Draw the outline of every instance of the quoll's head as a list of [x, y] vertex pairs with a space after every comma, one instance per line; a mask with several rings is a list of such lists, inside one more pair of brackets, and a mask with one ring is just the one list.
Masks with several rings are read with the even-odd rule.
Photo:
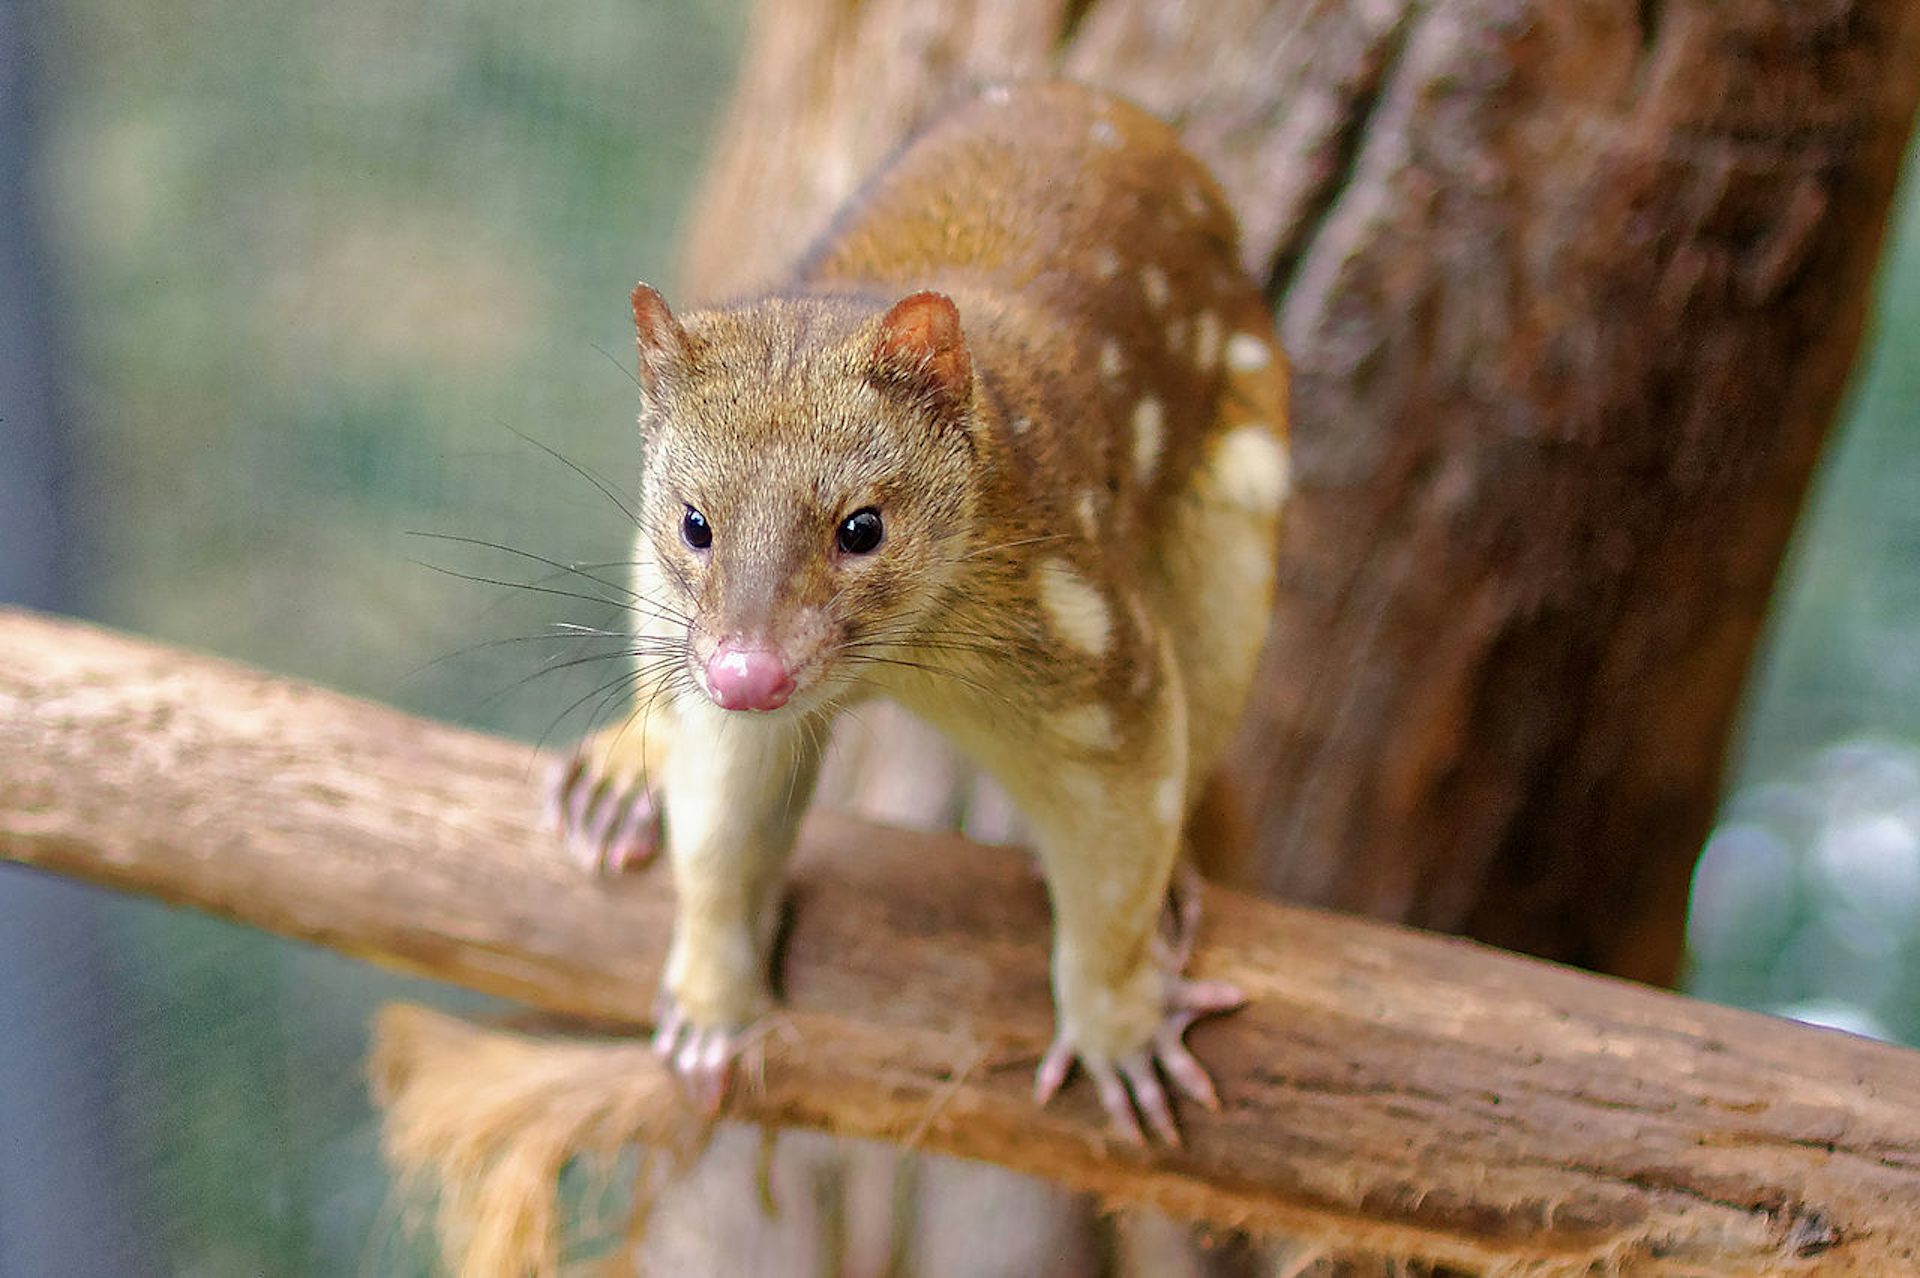
[[632, 293], [643, 397], [642, 559], [657, 564], [656, 579], [640, 583], [649, 601], [686, 620], [686, 664], [695, 682], [723, 709], [762, 711], [819, 703], [850, 684], [914, 630], [957, 572], [971, 515], [975, 440], [973, 370], [956, 307], [941, 293], [918, 292], [891, 304], [816, 298], [774, 299], [677, 318], [657, 291], [642, 283]]

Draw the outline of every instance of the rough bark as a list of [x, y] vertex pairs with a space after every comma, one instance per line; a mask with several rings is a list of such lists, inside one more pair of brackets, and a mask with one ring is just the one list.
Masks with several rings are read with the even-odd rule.
[[[1029, 1099], [1030, 1072], [1050, 1033], [1044, 896], [1028, 865], [1012, 852], [819, 816], [805, 835], [782, 977], [790, 1009], [766, 1043], [764, 1082], [740, 1106], [751, 1120], [893, 1140], [1015, 1167], [1128, 1204], [1451, 1263], [1619, 1264], [1637, 1273], [1895, 1273], [1920, 1267], [1920, 1056], [1908, 1051], [1708, 1005], [1430, 935], [1214, 892], [1199, 971], [1245, 984], [1251, 1007], [1194, 1033], [1228, 1100], [1221, 1115], [1187, 1114], [1187, 1147], [1146, 1153], [1113, 1146], [1084, 1087], [1042, 1112]], [[533, 822], [531, 751], [313, 688], [64, 622], [0, 612], [0, 857], [187, 904], [357, 955], [602, 1022], [644, 1023], [673, 908], [664, 874], [590, 882], [562, 861]], [[658, 1069], [636, 1045], [617, 1071]]]
[[1730, 726], [1783, 547], [1854, 352], [1899, 160], [1920, 89], [1920, 5], [1910, 0], [1677, 0], [1631, 5], [1582, 0], [1239, 0], [1060, 3], [785, 0], [759, 7], [742, 78], [691, 227], [686, 281], [704, 296], [764, 288], [916, 121], [970, 82], [1059, 71], [1118, 90], [1174, 120], [1235, 196], [1250, 270], [1269, 284], [1295, 364], [1298, 492], [1284, 537], [1285, 580], [1263, 678], [1233, 768], [1252, 804], [1260, 877], [1287, 896], [1452, 931], [1604, 970], [1666, 983], [1677, 970], [1688, 872], [1710, 821]]

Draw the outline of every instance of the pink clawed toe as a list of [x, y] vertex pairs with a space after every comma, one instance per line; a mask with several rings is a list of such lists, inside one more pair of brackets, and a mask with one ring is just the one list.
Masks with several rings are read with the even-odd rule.
[[1233, 1010], [1246, 1003], [1246, 994], [1237, 987], [1223, 982], [1175, 980], [1170, 990], [1166, 1015], [1147, 1046], [1116, 1061], [1084, 1057], [1065, 1031], [1054, 1039], [1036, 1070], [1035, 1100], [1044, 1107], [1064, 1084], [1077, 1058], [1092, 1081], [1115, 1134], [1132, 1144], [1146, 1145], [1141, 1118], [1161, 1141], [1177, 1148], [1182, 1142], [1161, 1074], [1182, 1094], [1211, 1111], [1220, 1109], [1219, 1097], [1205, 1069], [1183, 1042], [1187, 1029], [1200, 1018]]

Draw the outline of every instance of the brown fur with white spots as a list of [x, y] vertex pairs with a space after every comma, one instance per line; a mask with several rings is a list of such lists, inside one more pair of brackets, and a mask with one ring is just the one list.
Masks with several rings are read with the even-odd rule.
[[[1137, 1138], [1139, 1114], [1168, 1141], [1178, 1139], [1158, 1072], [1205, 1104], [1213, 1089], [1180, 1037], [1195, 1016], [1233, 1006], [1238, 991], [1185, 980], [1152, 944], [1184, 820], [1240, 711], [1266, 625], [1277, 518], [1286, 493], [1285, 373], [1262, 297], [1236, 268], [1237, 232], [1216, 185], [1165, 125], [1123, 103], [1067, 84], [1001, 88], [941, 118], [869, 183], [777, 296], [676, 318], [651, 288], [634, 290], [644, 389], [642, 523], [636, 546], [641, 694], [633, 720], [591, 741], [558, 781], [554, 809], [574, 848], [597, 868], [644, 862], [666, 836], [681, 900], [657, 1042], [700, 1100], [718, 1106], [742, 1029], [768, 1009], [768, 952], [783, 863], [808, 798], [830, 716], [868, 695], [890, 695], [941, 727], [1004, 784], [1030, 820], [1056, 909], [1054, 980], [1061, 1033], [1039, 1069], [1043, 1100], [1081, 1060], [1119, 1130]], [[768, 713], [719, 709], [701, 683], [716, 644], [772, 651], [792, 676], [792, 698]], [[863, 509], [879, 511], [885, 533], [877, 549], [850, 554], [837, 530]], [[681, 530], [689, 508], [704, 515], [712, 544], [696, 549]]]

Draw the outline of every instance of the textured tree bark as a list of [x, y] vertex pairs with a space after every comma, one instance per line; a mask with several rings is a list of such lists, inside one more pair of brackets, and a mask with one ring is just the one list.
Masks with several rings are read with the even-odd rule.
[[1231, 770], [1252, 807], [1258, 877], [1289, 897], [1419, 924], [1662, 984], [1677, 971], [1688, 874], [1711, 817], [1730, 725], [1785, 541], [1854, 353], [1903, 145], [1920, 91], [1920, 5], [1910, 0], [1667, 0], [1631, 5], [1583, 0], [1228, 0], [782, 2], [760, 6], [736, 98], [690, 227], [686, 283], [707, 297], [768, 287], [870, 169], [938, 103], [983, 78], [1063, 72], [1122, 92], [1175, 121], [1232, 193], [1246, 231], [1246, 266], [1269, 285], [1295, 365], [1298, 494], [1284, 535], [1285, 577], [1263, 679]]
[[[1920, 1053], [1708, 1005], [1443, 938], [1214, 891], [1200, 972], [1245, 984], [1252, 1006], [1194, 1033], [1223, 1086], [1224, 1113], [1189, 1113], [1183, 1150], [1116, 1149], [1084, 1087], [1041, 1112], [1029, 1097], [1031, 1071], [1051, 1032], [1044, 895], [1015, 853], [821, 816], [804, 837], [783, 978], [789, 1008], [766, 1043], [764, 1080], [739, 1098], [742, 1115], [994, 1161], [1126, 1204], [1461, 1266], [1524, 1262], [1649, 1274], [1899, 1274], [1920, 1268]], [[630, 1026], [646, 1020], [673, 904], [663, 873], [595, 883], [577, 875], [536, 827], [532, 752], [314, 688], [71, 624], [0, 611], [0, 857], [134, 890], [557, 1011]], [[684, 1125], [685, 1106], [642, 1043], [519, 1049], [417, 1016], [399, 1028], [437, 1051], [390, 1050], [379, 1071], [390, 1098], [403, 1100], [428, 1056], [452, 1063], [454, 1116], [508, 1077], [511, 1123], [627, 1124], [616, 1136]]]

